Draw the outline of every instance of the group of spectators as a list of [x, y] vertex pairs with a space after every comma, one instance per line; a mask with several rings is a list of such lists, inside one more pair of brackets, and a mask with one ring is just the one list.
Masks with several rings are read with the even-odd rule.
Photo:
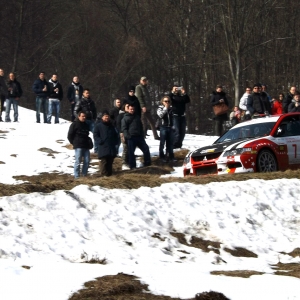
[[[300, 111], [300, 92], [296, 90], [296, 86], [291, 86], [286, 96], [282, 93], [279, 93], [278, 99], [275, 97], [270, 97], [267, 91], [267, 87], [265, 84], [255, 83], [252, 88], [246, 86], [245, 92], [241, 98], [238, 106], [234, 106], [229, 116], [230, 122], [229, 127], [235, 125], [240, 122], [254, 118], [258, 116], [263, 116], [276, 115], [291, 112], [296, 112]], [[214, 117], [215, 125], [215, 134], [220, 137], [228, 127], [228, 113], [224, 111], [224, 113]], [[215, 91], [211, 94], [211, 105], [213, 106], [224, 102], [227, 106], [229, 105], [228, 100], [222, 86], [217, 84]]]
[[[144, 160], [143, 166], [151, 166], [151, 160], [149, 148], [145, 140], [147, 136], [147, 122], [149, 122], [155, 140], [160, 140], [159, 151], [159, 157], [162, 162], [175, 162], [173, 148], [181, 148], [185, 133], [186, 122], [185, 117], [185, 105], [191, 101], [183, 87], [178, 86], [174, 86], [170, 94], [163, 97], [157, 110], [157, 122], [155, 122], [151, 112], [151, 101], [148, 86], [148, 80], [144, 75], [137, 86], [130, 86], [128, 93], [124, 99], [115, 98], [113, 108], [109, 110], [106, 109], [97, 115], [96, 107], [94, 102], [90, 97], [88, 89], [83, 89], [82, 96], [78, 91], [78, 98], [74, 100], [74, 117], [77, 117], [71, 125], [68, 134], [68, 139], [75, 150], [74, 178], [87, 175], [90, 157], [90, 149], [94, 148], [94, 153], [98, 154], [101, 176], [112, 176], [113, 164], [115, 158], [118, 154], [121, 143], [123, 147], [122, 158], [122, 170], [131, 170], [136, 168], [135, 148], [138, 147], [143, 152]], [[89, 136], [89, 132], [93, 132], [94, 144], [92, 145]], [[72, 95], [76, 95], [76, 86], [73, 80], [75, 93]], [[80, 164], [83, 159], [83, 165], [80, 170]], [[160, 132], [160, 137], [158, 134], [158, 127]]]

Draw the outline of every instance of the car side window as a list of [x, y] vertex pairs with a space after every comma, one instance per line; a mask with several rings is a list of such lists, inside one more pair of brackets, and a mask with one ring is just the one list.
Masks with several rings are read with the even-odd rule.
[[282, 123], [279, 126], [277, 130], [276, 135], [278, 137], [296, 136], [300, 135], [300, 121], [298, 116], [296, 117], [291, 117], [284, 119]]

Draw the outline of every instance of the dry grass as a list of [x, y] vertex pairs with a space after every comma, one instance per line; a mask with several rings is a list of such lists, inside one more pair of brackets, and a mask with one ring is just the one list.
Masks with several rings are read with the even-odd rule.
[[233, 271], [211, 271], [210, 274], [215, 275], [222, 275], [226, 276], [235, 277], [248, 278], [253, 275], [261, 275], [265, 273], [256, 271], [249, 270], [237, 270]]
[[300, 278], [300, 263], [286, 263], [288, 264], [280, 263], [280, 262], [275, 265], [272, 265], [272, 268], [277, 271], [273, 274], [279, 275], [297, 277], [295, 278]]
[[[84, 284], [85, 288], [72, 295], [68, 300], [173, 300], [180, 300], [180, 298], [172, 298], [167, 296], [157, 295], [150, 294], [148, 290], [148, 285], [142, 283], [134, 276], [120, 273], [116, 275], [106, 276], [102, 277]], [[230, 300], [223, 295], [223, 294], [210, 291], [195, 295], [195, 298], [185, 299], [186, 300]]]

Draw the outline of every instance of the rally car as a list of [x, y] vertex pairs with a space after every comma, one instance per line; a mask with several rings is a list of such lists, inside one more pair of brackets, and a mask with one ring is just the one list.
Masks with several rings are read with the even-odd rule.
[[284, 115], [262, 118], [239, 124], [234, 127], [226, 133], [226, 135], [247, 136], [247, 138], [232, 144], [226, 148], [217, 161], [217, 168], [218, 174], [254, 172], [264, 172], [283, 171], [289, 169], [298, 169], [300, 166], [300, 113], [289, 113]]
[[290, 113], [288, 114], [259, 118], [237, 124], [218, 139], [211, 146], [202, 147], [189, 153], [184, 160], [183, 167], [184, 176], [189, 175], [225, 174], [232, 173], [257, 172], [267, 172], [290, 169], [296, 169], [300, 167], [300, 113]]

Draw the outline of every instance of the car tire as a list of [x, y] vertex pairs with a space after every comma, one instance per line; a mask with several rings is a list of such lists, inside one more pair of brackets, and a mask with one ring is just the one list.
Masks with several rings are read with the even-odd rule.
[[261, 151], [260, 151], [257, 158], [257, 171], [260, 172], [273, 172], [278, 171], [278, 166], [276, 158], [272, 152], [266, 149], [265, 149]]

